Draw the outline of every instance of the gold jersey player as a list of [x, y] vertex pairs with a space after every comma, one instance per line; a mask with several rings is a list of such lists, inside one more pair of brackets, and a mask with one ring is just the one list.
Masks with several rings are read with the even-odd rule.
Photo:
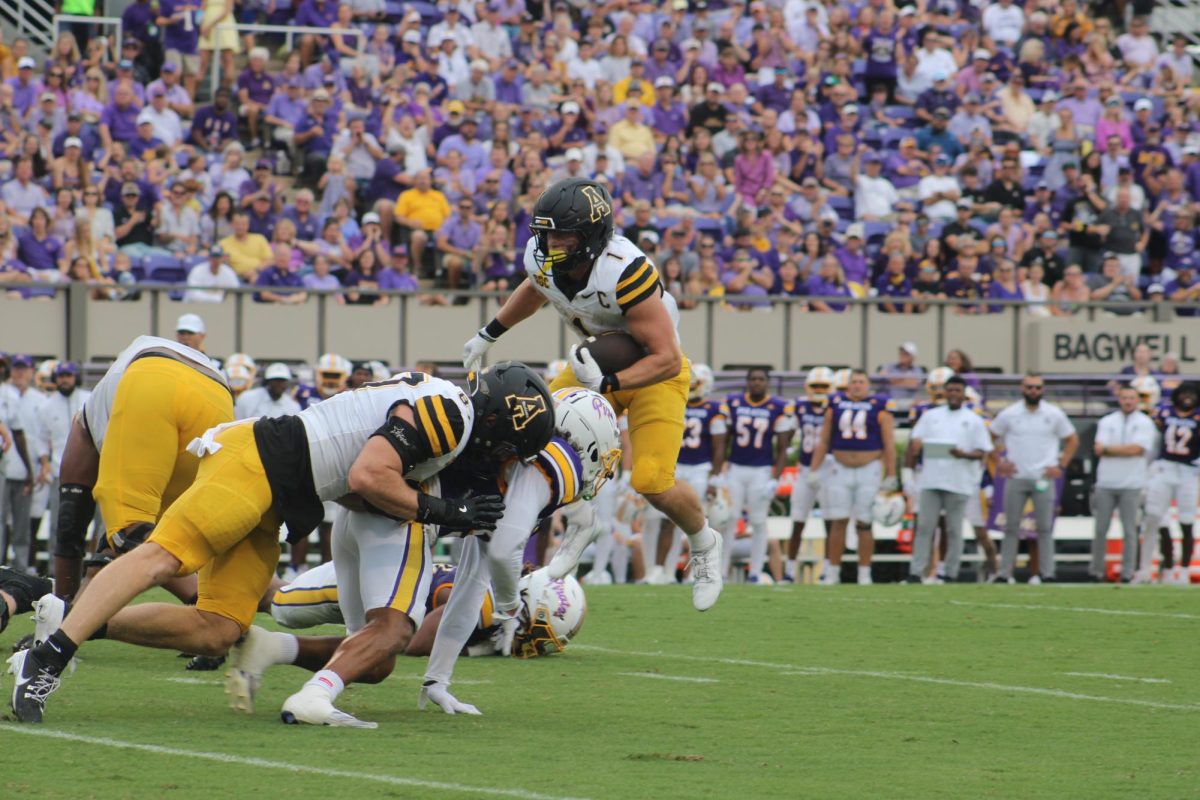
[[586, 179], [565, 179], [550, 186], [535, 203], [530, 227], [533, 234], [523, 257], [527, 280], [516, 289], [491, 322], [465, 344], [463, 360], [467, 370], [477, 370], [489, 348], [506, 331], [550, 303], [571, 328], [584, 338], [612, 331], [628, 333], [646, 350], [643, 358], [614, 374], [604, 374], [587, 349], [573, 346], [567, 366], [550, 385], [552, 390], [581, 385], [605, 395], [618, 414], [627, 411], [632, 453], [632, 487], [688, 535], [692, 554], [693, 604], [701, 612], [714, 605], [721, 591], [721, 537], [709, 526], [695, 491], [685, 483], [675, 483], [675, 467], [682, 440], [690, 374], [677, 334], [678, 311], [674, 298], [665, 291], [656, 269], [639, 248], [614, 232], [612, 199], [604, 185]]

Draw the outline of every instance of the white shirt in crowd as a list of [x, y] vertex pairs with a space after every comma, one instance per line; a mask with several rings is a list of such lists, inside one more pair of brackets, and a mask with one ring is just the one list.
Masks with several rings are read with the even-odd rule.
[[1101, 456], [1098, 462], [1096, 484], [1097, 488], [1114, 489], [1140, 489], [1146, 487], [1148, 476], [1148, 465], [1157, 442], [1158, 432], [1153, 422], [1145, 413], [1136, 410], [1128, 415], [1118, 410], [1103, 417], [1098, 423], [1095, 439], [1096, 443], [1105, 446], [1118, 446], [1134, 444], [1143, 447], [1143, 453], [1138, 456]]
[[921, 416], [912, 432], [912, 437], [921, 441], [924, 455], [918, 483], [919, 489], [941, 490], [966, 495], [978, 491], [982, 474], [982, 462], [961, 459], [946, 455], [935, 454], [929, 445], [947, 446], [969, 452], [978, 450], [988, 454], [994, 448], [985, 423], [976, 411], [963, 407], [953, 411], [946, 405], [940, 405], [929, 410]]
[[869, 216], [879, 218], [890, 217], [894, 212], [894, 206], [900, 199], [896, 189], [890, 181], [882, 177], [872, 177], [861, 171], [857, 178], [857, 189], [855, 193], [855, 216], [860, 219]]
[[1006, 6], [999, 3], [994, 3], [985, 9], [982, 18], [984, 31], [997, 43], [1011, 47], [1020, 38], [1025, 22], [1025, 15], [1020, 6], [1015, 3], [1011, 3]]
[[1030, 411], [1023, 400], [1003, 410], [994, 420], [991, 427], [993, 435], [1002, 440], [1006, 449], [1005, 458], [1015, 466], [1015, 478], [1036, 480], [1042, 478], [1045, 469], [1058, 466], [1061, 440], [1073, 435], [1075, 431], [1066, 414], [1054, 404], [1042, 400], [1035, 410]]
[[202, 263], [192, 268], [189, 273], [187, 281], [188, 289], [184, 297], [184, 302], [202, 302], [221, 303], [224, 299], [224, 289], [237, 288], [240, 284], [237, 274], [228, 264], [223, 263], [219, 265], [218, 270], [214, 273], [208, 263]]
[[278, 400], [272, 399], [266, 387], [262, 386], [244, 391], [236, 400], [234, 412], [237, 419], [246, 419], [256, 417], [277, 417], [298, 414], [301, 410], [299, 404], [292, 396], [290, 392], [285, 392]]
[[[29, 460], [36, 472], [38, 459], [43, 453], [40, 430], [40, 408], [45, 399], [45, 395], [31, 386], [23, 393], [10, 383], [0, 385], [0, 404], [3, 408], [4, 421], [11, 431], [23, 431]], [[9, 480], [24, 481], [30, 477], [14, 445], [3, 461], [4, 477]]]

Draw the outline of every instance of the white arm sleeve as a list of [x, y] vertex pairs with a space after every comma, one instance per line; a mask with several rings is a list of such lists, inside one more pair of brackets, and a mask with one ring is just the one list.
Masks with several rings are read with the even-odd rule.
[[518, 590], [524, 546], [536, 526], [539, 511], [551, 502], [551, 489], [545, 477], [534, 467], [519, 463], [513, 470], [504, 499], [505, 511], [491, 537], [488, 553], [496, 609], [502, 612], [509, 611], [519, 604]]
[[463, 538], [461, 556], [455, 575], [454, 585], [438, 626], [425, 677], [426, 681], [436, 681], [449, 685], [457, 659], [474, 631], [489, 584], [488, 560], [486, 556], [488, 545], [472, 535]]

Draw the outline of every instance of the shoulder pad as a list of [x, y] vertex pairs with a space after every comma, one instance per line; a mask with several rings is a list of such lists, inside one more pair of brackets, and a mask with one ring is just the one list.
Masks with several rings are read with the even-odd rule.
[[644, 256], [639, 256], [629, 263], [620, 274], [615, 287], [616, 300], [623, 313], [651, 296], [661, 288], [659, 273], [653, 264]]

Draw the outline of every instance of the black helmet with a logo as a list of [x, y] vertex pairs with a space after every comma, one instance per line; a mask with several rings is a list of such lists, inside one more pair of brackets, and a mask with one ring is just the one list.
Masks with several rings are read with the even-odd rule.
[[523, 363], [506, 361], [488, 367], [468, 380], [479, 383], [471, 397], [474, 410], [474, 423], [466, 457], [485, 460], [493, 467], [511, 458], [530, 459], [546, 446], [553, 435], [555, 418], [553, 399], [545, 383], [538, 373]]
[[[543, 272], [556, 272], [569, 271], [580, 265], [592, 263], [598, 258], [612, 237], [614, 229], [613, 200], [607, 188], [595, 180], [580, 178], [569, 178], [554, 183], [541, 194], [534, 206], [530, 228], [536, 239], [535, 259]], [[551, 231], [580, 233], [581, 242], [574, 251], [564, 254], [551, 254], [548, 235]]]

